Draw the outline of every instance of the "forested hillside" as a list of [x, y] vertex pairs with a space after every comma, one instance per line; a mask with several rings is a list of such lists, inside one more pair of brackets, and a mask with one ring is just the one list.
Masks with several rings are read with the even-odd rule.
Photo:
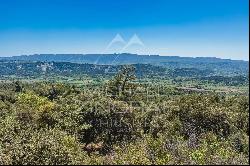
[[[177, 88], [170, 83], [166, 83], [163, 79], [151, 79], [145, 82], [139, 82], [135, 66], [123, 66], [115, 73], [106, 78], [102, 84], [94, 86], [84, 86], [84, 84], [75, 84], [65, 81], [61, 83], [57, 82], [37, 81], [36, 82], [17, 80], [17, 78], [6, 78], [0, 82], [0, 164], [249, 164], [249, 94], [219, 93], [212, 91], [188, 91]], [[18, 75], [25, 76], [38, 75], [43, 74], [35, 68], [42, 63], [26, 63], [21, 66], [25, 68], [24, 72]], [[60, 69], [61, 73], [53, 72], [63, 74], [64, 65], [70, 70], [78, 65], [69, 63], [55, 63], [55, 70]], [[154, 71], [159, 74], [167, 72], [161, 68], [150, 66], [141, 67], [140, 69], [146, 68], [144, 72]], [[1, 76], [8, 71], [12, 74], [16, 66], [14, 62], [12, 68], [1, 68]], [[85, 72], [93, 74], [92, 65], [82, 65]], [[181, 78], [185, 79], [186, 75], [181, 74]]]
[[[214, 67], [211, 63], [211, 67], [207, 65], [209, 67], [204, 66], [182, 67], [174, 67], [170, 65], [164, 65], [140, 64], [134, 64], [136, 76], [141, 79], [150, 79], [155, 78], [161, 80], [170, 80], [174, 82], [194, 82], [204, 84], [219, 84], [233, 86], [244, 86], [248, 85], [249, 79], [248, 70], [249, 70], [248, 66], [242, 66], [238, 67], [228, 65], [224, 66], [220, 66]], [[94, 78], [100, 78], [109, 79], [117, 73], [122, 66], [123, 65], [105, 65], [87, 64], [64, 62], [37, 62], [23, 61], [1, 60], [0, 63], [0, 73], [1, 79], [18, 78], [32, 79], [43, 78], [49, 78], [56, 79], [53, 77], [71, 77], [75, 79], [78, 78], [83, 78], [87, 76]], [[181, 66], [185, 66], [184, 64]]]
[[195, 57], [197, 58], [189, 57], [170, 56], [148, 55], [144, 55], [130, 54], [124, 53], [122, 54], [40, 54], [28, 55], [8, 57], [0, 57], [0, 60], [15, 60], [30, 61], [53, 62], [62, 62], [85, 63], [92, 64], [109, 65], [113, 65], [136, 64], [148, 64], [159, 65], [172, 68], [193, 68], [208, 69], [212, 69], [219, 70], [224, 69], [224, 72], [230, 72], [235, 71], [239, 72], [244, 73], [248, 72], [248, 61], [237, 60], [223, 59], [212, 57]]

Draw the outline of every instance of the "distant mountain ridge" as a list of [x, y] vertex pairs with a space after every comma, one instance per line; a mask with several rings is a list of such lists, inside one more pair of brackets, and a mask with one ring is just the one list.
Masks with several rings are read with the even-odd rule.
[[27, 55], [7, 57], [0, 57], [0, 60], [18, 61], [31, 62], [66, 62], [84, 64], [107, 65], [114, 65], [137, 64], [148, 64], [152, 65], [161, 66], [171, 69], [178, 68], [195, 68], [203, 70], [223, 71], [223, 73], [234, 74], [239, 75], [237, 74], [249, 75], [249, 61], [237, 60], [223, 59], [212, 57], [195, 57], [197, 58], [189, 57], [170, 56], [148, 55], [142, 55], [126, 53], [121, 54], [41, 54]]
[[187, 63], [220, 63], [225, 62], [223, 63], [229, 62], [248, 63], [247, 61], [239, 60], [222, 59], [213, 57], [188, 57], [170, 56], [148, 55], [141, 55], [135, 54], [124, 53], [120, 54], [40, 54], [26, 55], [7, 57], [0, 57], [0, 59], [11, 60], [35, 61], [60, 62], [68, 62], [81, 63], [98, 64], [105, 65], [138, 64], [138, 63], [145, 64], [156, 64], [158, 65], [166, 63], [176, 63], [180, 62]]

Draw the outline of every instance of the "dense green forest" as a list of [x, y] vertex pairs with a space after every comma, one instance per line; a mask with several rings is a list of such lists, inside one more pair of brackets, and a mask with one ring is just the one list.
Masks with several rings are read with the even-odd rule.
[[[237, 66], [237, 64], [232, 65], [230, 64], [223, 65], [219, 63], [215, 66], [213, 63], [209, 63], [204, 66], [196, 64], [191, 64], [193, 66], [185, 65], [186, 62], [179, 62], [183, 64], [180, 67], [168, 65], [136, 64], [132, 64], [136, 69], [135, 74], [138, 78], [143, 79], [150, 78], [148, 79], [156, 78], [160, 80], [169, 80], [173, 82], [186, 82], [191, 81], [202, 84], [212, 84], [216, 85], [220, 84], [225, 85], [240, 86], [238, 85], [244, 86], [248, 85], [249, 79], [249, 69], [248, 65], [245, 65], [245, 62]], [[86, 64], [79, 63], [61, 62], [50, 62], [28, 61], [0, 60], [0, 73], [1, 79], [13, 77], [16, 78], [37, 79], [42, 77], [42, 79], [51, 77], [53, 81], [57, 77], [71, 77], [75, 79], [87, 76], [94, 78], [103, 78], [109, 79], [115, 75], [121, 67], [123, 65], [108, 65]]]
[[249, 83], [248, 68], [231, 68], [229, 73], [223, 66], [219, 69], [213, 70], [209, 67], [187, 67], [174, 67], [162, 65], [139, 64], [126, 66], [116, 65], [97, 65], [62, 62], [37, 62], [2, 60], [0, 64], [0, 146], [0, 164], [249, 164]]
[[223, 59], [212, 57], [195, 57], [197, 58], [189, 57], [170, 56], [148, 55], [141, 55], [135, 54], [123, 53], [121, 54], [41, 54], [27, 55], [8, 57], [0, 57], [0, 60], [24, 61], [49, 62], [64, 62], [79, 63], [84, 64], [84, 63], [100, 65], [115, 65], [138, 64], [152, 64], [166, 67], [171, 68], [194, 68], [214, 70], [223, 70], [223, 72], [231, 73], [234, 72], [240, 73], [244, 72], [248, 72], [248, 61], [238, 60]]

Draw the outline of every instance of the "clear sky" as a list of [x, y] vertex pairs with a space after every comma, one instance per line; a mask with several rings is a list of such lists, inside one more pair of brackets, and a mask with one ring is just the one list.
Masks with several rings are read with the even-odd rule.
[[139, 53], [146, 54], [156, 54], [172, 56], [208, 56], [224, 58], [248, 60], [249, 48], [249, 0], [0, 0], [0, 56], [8, 56], [25, 54], [44, 53], [103, 53], [107, 46], [118, 32], [126, 43], [135, 33], [139, 37], [145, 46]]

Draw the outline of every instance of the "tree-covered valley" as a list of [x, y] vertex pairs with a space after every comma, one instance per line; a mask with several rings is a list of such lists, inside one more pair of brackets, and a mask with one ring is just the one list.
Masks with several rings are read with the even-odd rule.
[[223, 63], [224, 65], [208, 62], [202, 62], [203, 65], [181, 62], [177, 65], [163, 64], [140, 64], [122, 65], [94, 64], [63, 62], [12, 60], [1, 59], [0, 65], [0, 164], [7, 164], [249, 164], [249, 158], [249, 82], [248, 67], [244, 62], [239, 66], [233, 64], [238, 62]]

